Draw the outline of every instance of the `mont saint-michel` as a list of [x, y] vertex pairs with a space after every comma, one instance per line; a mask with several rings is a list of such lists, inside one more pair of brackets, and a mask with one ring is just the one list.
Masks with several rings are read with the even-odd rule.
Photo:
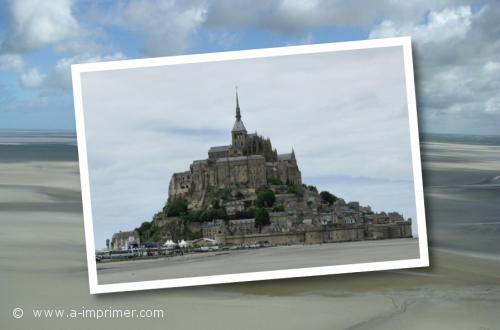
[[347, 202], [340, 197], [303, 182], [299, 162], [292, 147], [285, 153], [280, 153], [274, 148], [270, 139], [256, 133], [248, 133], [243, 121], [237, 92], [235, 121], [231, 131], [231, 144], [211, 147], [206, 158], [192, 161], [187, 170], [173, 173], [168, 189], [168, 197], [161, 211], [155, 214], [152, 220], [145, 222], [135, 230], [115, 233], [108, 245], [111, 249], [118, 250], [147, 245], [151, 246], [178, 245], [191, 248], [211, 246], [224, 247], [297, 245], [402, 238], [412, 238], [411, 219], [406, 219], [399, 212], [374, 212], [370, 206], [363, 206], [355, 201]]

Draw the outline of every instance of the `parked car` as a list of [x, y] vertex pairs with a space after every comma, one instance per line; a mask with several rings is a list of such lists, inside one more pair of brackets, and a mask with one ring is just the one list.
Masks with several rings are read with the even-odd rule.
[[[129, 259], [135, 257], [136, 257], [139, 255], [137, 250], [133, 249], [128, 249], [130, 250], [126, 250], [110, 251], [109, 254], [109, 259], [113, 260], [120, 259]], [[104, 259], [107, 256], [103, 256]]]

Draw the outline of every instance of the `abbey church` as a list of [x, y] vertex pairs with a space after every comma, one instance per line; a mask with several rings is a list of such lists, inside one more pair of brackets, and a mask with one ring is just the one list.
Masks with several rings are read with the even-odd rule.
[[[210, 147], [206, 159], [192, 161], [188, 171], [175, 173], [170, 180], [168, 198], [161, 211], [154, 215], [151, 223], [146, 222], [137, 229], [138, 240], [175, 241], [185, 240], [197, 243], [199, 239], [207, 239], [225, 246], [241, 246], [264, 243], [270, 245], [319, 244], [337, 242], [412, 237], [412, 220], [397, 212], [376, 212], [356, 201], [349, 202], [326, 191], [319, 192], [317, 188], [303, 183], [293, 148], [290, 153], [279, 154], [269, 139], [256, 134], [248, 134], [242, 119], [238, 97], [236, 92], [236, 119], [231, 132], [231, 145]], [[112, 247], [119, 248], [123, 238], [121, 233], [117, 233], [112, 239]]]
[[248, 134], [242, 119], [238, 96], [236, 92], [236, 119], [231, 132], [232, 138], [230, 145], [218, 146], [211, 147], [208, 151], [208, 159], [192, 161], [189, 171], [174, 173], [171, 179], [169, 187], [169, 197], [181, 197], [190, 201], [190, 209], [202, 206], [207, 192], [211, 189], [253, 189], [271, 184], [302, 185], [301, 176], [293, 148], [290, 153], [278, 154], [276, 149], [273, 149], [270, 139], [256, 134]]

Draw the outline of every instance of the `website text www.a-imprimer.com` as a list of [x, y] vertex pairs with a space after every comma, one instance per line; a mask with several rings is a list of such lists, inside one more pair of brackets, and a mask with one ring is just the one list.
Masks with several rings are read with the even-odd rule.
[[[159, 319], [164, 318], [165, 311], [160, 309], [136, 309], [114, 308], [92, 308], [80, 307], [82, 308], [64, 309], [58, 309], [54, 308], [46, 309], [34, 309], [30, 310], [31, 315], [28, 316], [39, 319], [107, 319], [120, 319], [124, 318], [139, 319], [143, 318], [146, 319], [155, 318]], [[15, 307], [12, 312], [12, 316], [17, 319], [28, 317], [26, 311], [19, 307]]]

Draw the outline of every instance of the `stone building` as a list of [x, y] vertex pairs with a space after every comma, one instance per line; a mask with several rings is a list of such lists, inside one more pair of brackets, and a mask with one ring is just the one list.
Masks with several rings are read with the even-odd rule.
[[198, 208], [202, 206], [206, 195], [209, 190], [229, 188], [242, 188], [253, 189], [272, 183], [294, 184], [298, 185], [302, 184], [301, 175], [293, 148], [291, 153], [279, 154], [272, 146], [270, 139], [262, 137], [256, 133], [249, 135], [241, 118], [238, 94], [236, 94], [236, 119], [231, 132], [232, 141], [230, 145], [211, 147], [208, 152], [208, 159], [193, 161], [188, 171], [174, 173], [169, 184], [169, 199], [173, 197], [182, 197], [189, 201], [189, 208]]
[[243, 235], [256, 233], [258, 232], [256, 227], [255, 226], [255, 220], [254, 218], [250, 218], [248, 219], [242, 219], [230, 220], [229, 219], [227, 228], [229, 233], [233, 235]]
[[210, 222], [206, 222], [202, 224], [201, 229], [202, 234], [203, 238], [206, 238], [214, 240], [220, 243], [225, 243], [226, 229], [225, 221], [220, 219], [218, 220], [214, 220]]
[[140, 240], [139, 233], [135, 230], [133, 231], [125, 231], [123, 232], [121, 231], [117, 233], [113, 234], [111, 241], [111, 249], [114, 250], [125, 250], [134, 247], [138, 247], [140, 244]]
[[[364, 240], [412, 237], [411, 219], [406, 219], [398, 212], [374, 212], [370, 206], [364, 206], [356, 201], [347, 202], [341, 197], [332, 202], [324, 199], [315, 187], [302, 184], [302, 180], [294, 150], [289, 153], [280, 154], [274, 149], [270, 140], [257, 134], [248, 134], [242, 120], [238, 97], [236, 93], [236, 119], [231, 132], [231, 144], [211, 147], [206, 159], [192, 161], [188, 171], [174, 173], [170, 181], [167, 204], [177, 197], [184, 199], [188, 205], [177, 217], [159, 217], [153, 222], [166, 238], [179, 237], [186, 240], [189, 236], [200, 237], [213, 243], [228, 245], [264, 243], [275, 245], [288, 244], [314, 244]], [[269, 216], [269, 224], [262, 226], [256, 226], [253, 208], [266, 209]], [[257, 188], [263, 187], [273, 192], [274, 199], [270, 206], [259, 202]], [[118, 237], [114, 239], [116, 247], [123, 245]]]

